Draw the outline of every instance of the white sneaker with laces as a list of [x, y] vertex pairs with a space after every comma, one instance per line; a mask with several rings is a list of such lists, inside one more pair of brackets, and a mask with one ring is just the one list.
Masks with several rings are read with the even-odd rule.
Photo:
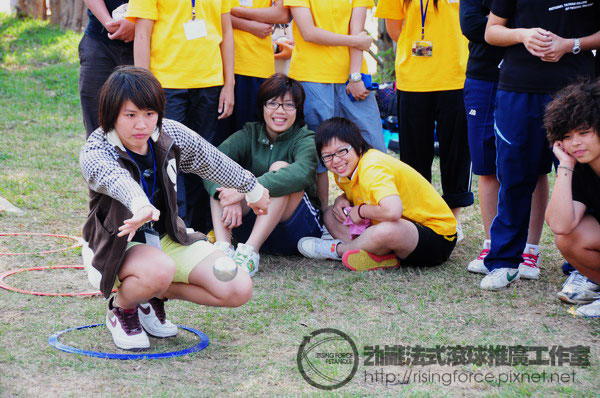
[[589, 304], [581, 306], [576, 309], [576, 315], [587, 318], [596, 318], [600, 317], [600, 296], [596, 296], [596, 300]]
[[540, 276], [540, 268], [542, 260], [541, 258], [541, 254], [538, 249], [537, 254], [533, 249], [529, 249], [529, 251], [522, 254], [523, 261], [519, 265], [519, 269], [520, 277], [526, 279], [532, 279], [537, 280]]
[[588, 304], [594, 301], [600, 290], [600, 285], [593, 282], [577, 271], [573, 271], [567, 278], [564, 283], [560, 292], [557, 293], [558, 298], [562, 301], [572, 304]]
[[229, 257], [233, 259], [235, 256], [235, 250], [231, 244], [227, 242], [221, 241], [216, 241], [213, 245], [214, 247], [223, 252]]
[[154, 337], [162, 338], [173, 337], [178, 334], [178, 327], [168, 320], [167, 321], [163, 303], [167, 300], [163, 300], [156, 298], [152, 298], [146, 303], [142, 303], [138, 305], [138, 314], [141, 325], [148, 334]]
[[457, 222], [456, 228], [457, 234], [457, 243], [461, 242], [464, 238], [464, 234], [463, 232], [462, 225], [458, 220]]
[[484, 263], [485, 257], [489, 254], [491, 242], [486, 239], [483, 244], [483, 247], [478, 257], [470, 262], [467, 267], [467, 271], [476, 273], [485, 274], [487, 275], [489, 272], [487, 268]]
[[108, 305], [108, 309], [106, 317], [106, 325], [112, 336], [113, 342], [117, 347], [125, 350], [138, 351], [147, 349], [151, 346], [147, 335], [140, 323], [137, 309], [124, 309], [113, 306], [113, 298], [111, 298]]
[[497, 268], [489, 272], [482, 280], [481, 279], [480, 288], [486, 290], [498, 290], [502, 289], [506, 287], [511, 283], [519, 279], [519, 270], [512, 268]]
[[235, 262], [240, 268], [248, 273], [251, 278], [259, 270], [260, 255], [256, 252], [252, 246], [239, 242], [233, 258]]
[[341, 256], [337, 255], [336, 245], [343, 242], [337, 239], [328, 240], [311, 237], [304, 237], [298, 241], [297, 245], [299, 252], [307, 258], [320, 259], [327, 259], [342, 260]]

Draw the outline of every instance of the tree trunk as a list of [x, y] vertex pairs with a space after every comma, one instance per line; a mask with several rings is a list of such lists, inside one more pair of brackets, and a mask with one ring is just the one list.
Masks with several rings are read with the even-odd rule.
[[18, 0], [16, 6], [17, 14], [23, 16], [27, 16], [32, 18], [41, 19], [46, 19], [46, 5], [45, 0]]
[[[87, 16], [86, 12], [87, 8], [82, 0], [50, 0], [53, 5], [51, 8], [57, 19], [59, 19], [59, 24], [62, 28], [80, 31], [87, 23]], [[56, 7], [56, 12], [54, 9]]]

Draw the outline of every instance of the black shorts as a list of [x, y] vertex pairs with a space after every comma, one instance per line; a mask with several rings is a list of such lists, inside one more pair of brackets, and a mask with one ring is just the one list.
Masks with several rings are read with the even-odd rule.
[[434, 266], [439, 265], [448, 260], [456, 244], [457, 235], [447, 236], [439, 235], [431, 229], [418, 223], [413, 222], [418, 231], [418, 242], [416, 247], [410, 255], [404, 259], [400, 261], [402, 266]]

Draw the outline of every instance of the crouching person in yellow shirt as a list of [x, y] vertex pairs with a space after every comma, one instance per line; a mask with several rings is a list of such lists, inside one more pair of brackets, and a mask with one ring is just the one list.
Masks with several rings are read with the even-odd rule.
[[325, 212], [324, 221], [334, 240], [305, 237], [297, 243], [299, 251], [308, 258], [341, 260], [348, 269], [360, 271], [394, 267], [401, 265], [426, 266], [439, 265], [448, 259], [456, 244], [456, 220], [449, 207], [429, 182], [415, 170], [403, 162], [370, 147], [363, 138], [358, 127], [348, 119], [334, 118], [322, 123], [318, 128], [315, 140], [318, 154], [328, 170], [334, 174], [335, 181], [343, 192]]

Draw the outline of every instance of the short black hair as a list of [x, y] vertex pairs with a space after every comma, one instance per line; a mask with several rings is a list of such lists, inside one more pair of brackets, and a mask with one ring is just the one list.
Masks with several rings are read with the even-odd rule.
[[303, 127], [305, 123], [304, 120], [304, 109], [305, 93], [301, 84], [297, 81], [281, 73], [276, 73], [263, 82], [259, 88], [257, 96], [257, 102], [258, 118], [261, 123], [265, 123], [263, 106], [270, 100], [284, 96], [289, 92], [296, 107], [296, 118], [293, 125], [299, 127]]
[[359, 157], [372, 148], [364, 139], [361, 134], [359, 127], [353, 122], [348, 119], [340, 117], [334, 117], [321, 123], [317, 129], [315, 137], [315, 144], [320, 158], [322, 148], [334, 139], [346, 142], [351, 145]]
[[157, 127], [161, 129], [165, 108], [165, 98], [163, 90], [160, 84], [153, 74], [144, 68], [132, 66], [122, 66], [116, 68], [101, 88], [99, 102], [99, 122], [105, 134], [114, 128], [117, 119], [124, 103], [128, 100], [141, 110], [151, 110], [157, 112], [158, 116]]
[[594, 129], [596, 134], [600, 135], [600, 80], [585, 80], [568, 86], [556, 93], [553, 99], [546, 107], [544, 118], [544, 126], [546, 129], [548, 141], [552, 144], [557, 141], [562, 141], [566, 135], [575, 130]]

